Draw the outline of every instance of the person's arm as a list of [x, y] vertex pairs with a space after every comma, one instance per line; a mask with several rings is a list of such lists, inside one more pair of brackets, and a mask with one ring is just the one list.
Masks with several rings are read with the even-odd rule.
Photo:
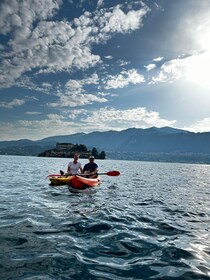
[[79, 168], [81, 175], [83, 172], [82, 165], [80, 163], [80, 168]]
[[98, 171], [98, 166], [97, 166], [94, 171], [93, 174], [96, 175], [97, 175]]
[[86, 164], [85, 164], [82, 171], [83, 175], [86, 171]]
[[71, 172], [71, 167], [69, 163], [67, 169], [67, 174], [69, 174], [70, 176]]

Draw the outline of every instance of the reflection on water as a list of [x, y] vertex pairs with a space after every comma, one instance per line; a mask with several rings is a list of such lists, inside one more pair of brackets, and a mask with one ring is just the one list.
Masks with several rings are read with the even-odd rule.
[[1, 279], [210, 279], [210, 222], [210, 166], [122, 161], [98, 161], [101, 172], [106, 172], [112, 169], [121, 171], [121, 176], [117, 177], [103, 176], [102, 183], [99, 187], [83, 192], [74, 193], [69, 191], [66, 186], [54, 187], [49, 186], [46, 176], [66, 167], [67, 159], [1, 156], [1, 160], [0, 227], [0, 238], [1, 254], [0, 271]]

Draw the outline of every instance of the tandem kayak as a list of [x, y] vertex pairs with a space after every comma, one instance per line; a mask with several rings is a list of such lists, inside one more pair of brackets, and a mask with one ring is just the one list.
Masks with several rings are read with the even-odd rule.
[[72, 175], [74, 176], [67, 176], [69, 177], [63, 176], [55, 176], [49, 177], [50, 183], [51, 181], [50, 185], [68, 185], [76, 189], [83, 189], [89, 187], [94, 187], [99, 185], [101, 181], [100, 177], [99, 176], [96, 178], [87, 178], [82, 176], [76, 175]]

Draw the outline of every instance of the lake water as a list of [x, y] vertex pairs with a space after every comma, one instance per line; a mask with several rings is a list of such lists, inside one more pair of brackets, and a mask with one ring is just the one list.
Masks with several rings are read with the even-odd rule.
[[[112, 170], [119, 170], [122, 174], [118, 177], [102, 176], [102, 182], [100, 186], [85, 193], [71, 193], [66, 186], [55, 187], [49, 186], [47, 175], [53, 173], [58, 173], [60, 169], [65, 170], [69, 159], [27, 157], [10, 156], [0, 156], [1, 163], [0, 172], [0, 279], [99, 279], [157, 279], [161, 280], [178, 279], [210, 279], [210, 165], [196, 165], [127, 161], [97, 160], [101, 172], [106, 172]], [[81, 158], [82, 165], [87, 162]]]

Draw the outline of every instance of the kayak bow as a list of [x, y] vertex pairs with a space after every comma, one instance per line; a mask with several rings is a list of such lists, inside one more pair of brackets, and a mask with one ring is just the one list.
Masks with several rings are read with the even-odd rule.
[[100, 177], [94, 178], [87, 178], [82, 176], [76, 175], [72, 175], [74, 176], [67, 176], [69, 177], [63, 176], [55, 176], [49, 177], [50, 183], [50, 185], [57, 185], [55, 186], [62, 185], [68, 185], [72, 187], [77, 189], [81, 189], [89, 187], [94, 187], [99, 185], [101, 181]]

